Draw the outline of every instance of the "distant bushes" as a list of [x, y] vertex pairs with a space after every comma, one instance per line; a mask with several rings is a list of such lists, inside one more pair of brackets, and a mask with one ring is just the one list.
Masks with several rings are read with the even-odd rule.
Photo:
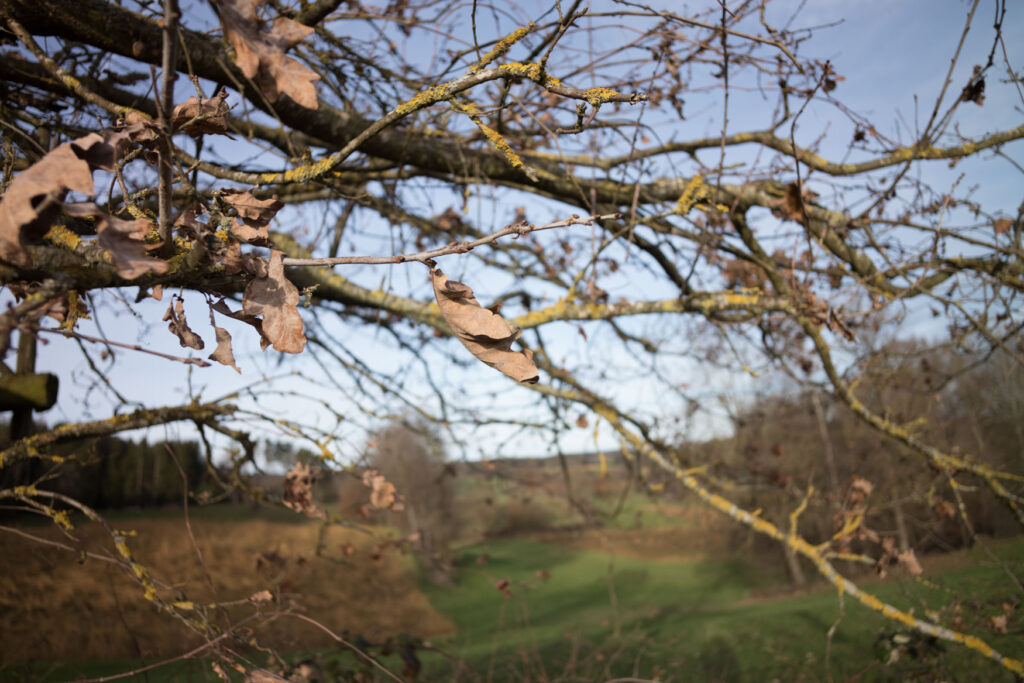
[[494, 504], [492, 515], [488, 529], [488, 535], [509, 535], [521, 532], [537, 531], [553, 528], [557, 513], [550, 508], [549, 502], [533, 498], [511, 498], [507, 502]]

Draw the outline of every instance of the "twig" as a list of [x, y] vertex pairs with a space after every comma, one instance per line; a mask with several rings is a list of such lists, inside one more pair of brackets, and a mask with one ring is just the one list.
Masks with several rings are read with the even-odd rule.
[[217, 637], [191, 650], [176, 657], [159, 662], [127, 672], [101, 677], [89, 679], [78, 679], [70, 683], [104, 683], [104, 682], [138, 675], [139, 674], [174, 662], [192, 658], [197, 654], [209, 648], [228, 637], [234, 635], [234, 630], [239, 628], [247, 622], [255, 619], [257, 615], [254, 615], [238, 623], [233, 629], [229, 630]]
[[346, 264], [392, 264], [410, 262], [419, 262], [423, 263], [440, 256], [466, 253], [477, 247], [494, 242], [502, 237], [510, 235], [521, 236], [538, 231], [566, 227], [574, 225], [592, 225], [593, 221], [622, 219], [622, 213], [594, 215], [583, 218], [575, 214], [569, 218], [540, 226], [521, 223], [513, 224], [489, 235], [470, 242], [452, 242], [444, 247], [412, 254], [389, 256], [365, 256], [318, 258], [295, 258], [287, 257], [283, 259], [283, 266], [330, 266]]
[[626, 16], [646, 16], [655, 15], [685, 24], [733, 35], [744, 39], [774, 47], [783, 52], [792, 62], [800, 73], [804, 73], [803, 69], [798, 61], [788, 48], [779, 42], [728, 28], [723, 25], [718, 25], [680, 16], [667, 11], [657, 11], [648, 6], [623, 0], [615, 0], [622, 5], [644, 8], [649, 14], [630, 12], [616, 12], [611, 14]]
[[66, 337], [72, 337], [91, 342], [105, 344], [149, 354], [188, 365], [196, 365], [200, 367], [208, 367], [212, 364], [202, 359], [180, 357], [148, 349], [138, 345], [122, 343], [101, 338], [94, 337], [76, 332], [46, 328], [39, 328], [38, 331], [62, 335]]
[[336, 641], [344, 645], [369, 662], [393, 680], [402, 683], [401, 679], [396, 676], [373, 657], [364, 652], [317, 621], [302, 614], [291, 613], [287, 613], [281, 616], [287, 616], [296, 618], [307, 622], [317, 627], [326, 633]]

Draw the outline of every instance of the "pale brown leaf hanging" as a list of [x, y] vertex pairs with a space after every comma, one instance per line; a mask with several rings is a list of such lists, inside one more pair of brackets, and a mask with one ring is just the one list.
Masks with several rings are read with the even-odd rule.
[[168, 308], [163, 318], [164, 321], [169, 321], [168, 329], [178, 337], [181, 346], [200, 350], [204, 348], [204, 342], [196, 333], [189, 328], [186, 319], [183, 308], [183, 301], [179, 298], [175, 298]]
[[253, 279], [247, 286], [243, 298], [243, 311], [248, 315], [262, 315], [262, 332], [270, 341], [276, 350], [289, 353], [300, 353], [306, 344], [302, 320], [297, 308], [300, 299], [298, 289], [285, 277], [282, 260], [283, 253], [273, 249], [266, 272], [266, 276]]
[[272, 344], [263, 332], [262, 325], [262, 321], [257, 317], [246, 314], [242, 311], [233, 312], [227, 305], [223, 298], [211, 305], [211, 309], [217, 312], [250, 325], [255, 328], [260, 335], [260, 342], [261, 350], [265, 350]]
[[539, 378], [539, 372], [532, 360], [532, 352], [528, 350], [518, 351], [511, 350], [511, 344], [520, 337], [521, 331], [493, 311], [481, 307], [475, 298], [471, 288], [461, 283], [449, 280], [447, 276], [438, 269], [432, 269], [431, 274], [436, 300], [443, 316], [454, 334], [471, 353], [484, 363], [499, 370], [516, 381], [535, 384]]
[[214, 351], [208, 358], [224, 365], [234, 368], [237, 372], [241, 373], [240, 369], [236, 364], [233, 356], [232, 339], [227, 330], [216, 325], [214, 315], [214, 309], [212, 304], [209, 311], [210, 317], [210, 322], [214, 329], [217, 343], [217, 347]]
[[404, 509], [396, 490], [395, 486], [376, 470], [371, 469], [364, 472], [362, 479], [364, 485], [371, 490], [370, 497], [370, 504], [373, 508], [400, 511]]
[[70, 190], [92, 195], [94, 190], [92, 172], [95, 167], [113, 171], [114, 148], [95, 132], [61, 145], [49, 152], [44, 157], [14, 178], [0, 202], [0, 258], [22, 267], [30, 267], [31, 261], [24, 247], [25, 242], [39, 240], [62, 211], [64, 195]]
[[313, 487], [316, 477], [316, 472], [307, 464], [298, 463], [287, 473], [284, 485], [283, 500], [284, 505], [306, 516], [322, 519], [326, 519], [326, 513], [313, 502]]
[[246, 76], [255, 79], [270, 102], [276, 102], [280, 94], [286, 94], [299, 105], [311, 109], [318, 109], [318, 104], [315, 85], [320, 76], [296, 60], [283, 53], [313, 33], [314, 29], [284, 17], [276, 18], [268, 30], [258, 16], [257, 9], [264, 0], [217, 0], [220, 17], [227, 38], [235, 49], [235, 61]]

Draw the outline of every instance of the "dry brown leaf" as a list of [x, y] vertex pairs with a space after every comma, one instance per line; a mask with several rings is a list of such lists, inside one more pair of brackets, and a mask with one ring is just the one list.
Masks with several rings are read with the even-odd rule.
[[183, 300], [179, 298], [175, 298], [168, 308], [163, 317], [163, 321], [169, 321], [168, 329], [178, 337], [181, 346], [200, 350], [204, 348], [204, 342], [197, 334], [188, 327], [185, 315], [183, 309]]
[[227, 130], [226, 118], [230, 110], [225, 100], [226, 92], [217, 97], [199, 99], [194, 96], [175, 107], [172, 113], [171, 122], [173, 129], [182, 130], [187, 134], [195, 138], [205, 134], [226, 134]]
[[532, 354], [529, 350], [511, 351], [511, 344], [520, 337], [521, 331], [507, 322], [499, 315], [488, 309], [483, 308], [476, 300], [470, 287], [458, 282], [452, 281], [438, 269], [432, 269], [431, 274], [436, 300], [443, 316], [454, 334], [471, 353], [484, 363], [499, 370], [516, 381], [535, 384], [539, 378], [539, 371], [532, 361]]
[[1008, 620], [1006, 615], [995, 616], [989, 618], [989, 622], [992, 629], [999, 634], [1008, 634], [1007, 624]]
[[217, 193], [226, 203], [233, 207], [246, 225], [253, 227], [265, 227], [281, 208], [283, 208], [283, 204], [276, 195], [268, 199], [259, 200], [250, 192], [245, 192], [235, 189], [222, 189]]
[[273, 598], [272, 593], [268, 590], [264, 589], [253, 594], [249, 596], [248, 600], [252, 602], [260, 603], [265, 602], [270, 602]]
[[916, 557], [915, 551], [912, 549], [908, 549], [897, 554], [898, 561], [914, 576], [920, 576], [923, 572], [922, 567]]
[[178, 228], [182, 234], [195, 241], [201, 241], [202, 247], [206, 249], [211, 263], [222, 266], [226, 274], [231, 275], [236, 274], [242, 271], [242, 260], [241, 245], [233, 240], [221, 240], [209, 224], [198, 220], [199, 216], [206, 212], [206, 208], [199, 202], [194, 202], [192, 206], [181, 213], [174, 222], [174, 226]]
[[776, 216], [785, 219], [803, 223], [806, 217], [805, 208], [810, 202], [818, 196], [815, 192], [805, 189], [801, 193], [802, 183], [792, 182], [787, 185], [785, 197], [772, 201], [768, 205]]
[[856, 475], [852, 476], [851, 490], [857, 494], [862, 498], [865, 498], [871, 494], [874, 487], [872, 483], [860, 476]]
[[956, 508], [952, 502], [941, 498], [934, 507], [935, 511], [940, 517], [952, 519], [955, 518], [957, 513]]
[[145, 251], [160, 245], [147, 245], [142, 241], [144, 237], [154, 227], [151, 221], [141, 218], [130, 221], [123, 220], [112, 216], [100, 215], [97, 222], [98, 243], [109, 253], [119, 276], [124, 279], [134, 279], [147, 273], [162, 274], [168, 271], [168, 262], [148, 256]]
[[321, 77], [293, 58], [286, 56], [284, 52], [313, 33], [314, 29], [284, 17], [277, 17], [268, 30], [256, 13], [263, 0], [216, 0], [225, 35], [235, 49], [235, 61], [245, 75], [256, 80], [269, 101], [276, 102], [280, 94], [286, 94], [299, 105], [313, 110], [319, 107], [314, 83]]
[[993, 227], [996, 235], [1005, 233], [1009, 231], [1013, 223], [1010, 219], [1004, 217], [993, 220]]
[[36, 241], [44, 235], [63, 208], [63, 200], [69, 189], [89, 195], [95, 191], [91, 173], [96, 167], [113, 171], [114, 147], [106, 142], [98, 133], [91, 134], [59, 146], [14, 178], [0, 202], [0, 258], [22, 267], [30, 266], [31, 262], [24, 246], [25, 241]]
[[402, 510], [404, 508], [397, 495], [395, 486], [376, 470], [371, 469], [364, 472], [362, 479], [364, 486], [371, 489], [370, 504], [373, 508], [382, 509]]
[[[213, 353], [208, 356], [209, 359], [233, 368], [236, 372], [241, 373], [241, 369], [237, 366], [233, 355], [231, 335], [223, 328], [213, 325], [217, 342], [217, 346]], [[213, 316], [211, 310], [211, 322]]]
[[215, 661], [211, 663], [211, 667], [215, 674], [225, 683], [232, 683], [230, 678], [225, 671], [218, 662]]
[[313, 484], [317, 473], [309, 465], [298, 463], [287, 473], [284, 485], [283, 501], [284, 505], [302, 514], [315, 518], [326, 519], [326, 513], [313, 502]]
[[243, 298], [243, 311], [249, 315], [262, 315], [261, 331], [269, 339], [275, 350], [290, 353], [300, 353], [306, 344], [302, 320], [297, 308], [300, 299], [298, 289], [285, 278], [282, 261], [283, 253], [273, 249], [267, 269], [266, 277], [259, 277], [253, 280], [247, 285]]
[[212, 310], [232, 318], [246, 323], [255, 328], [260, 335], [261, 339], [261, 350], [264, 350], [270, 346], [270, 341], [263, 332], [262, 327], [262, 321], [256, 317], [251, 315], [247, 315], [241, 311], [235, 312], [231, 311], [223, 298], [211, 305]]
[[165, 261], [151, 257], [146, 254], [147, 250], [160, 246], [160, 244], [145, 244], [144, 237], [156, 227], [152, 222], [141, 217], [130, 221], [106, 215], [97, 205], [90, 203], [65, 205], [65, 210], [70, 216], [89, 216], [96, 219], [96, 228], [98, 235], [98, 244], [108, 252], [119, 276], [124, 279], [134, 279], [147, 273], [164, 274], [169, 266]]

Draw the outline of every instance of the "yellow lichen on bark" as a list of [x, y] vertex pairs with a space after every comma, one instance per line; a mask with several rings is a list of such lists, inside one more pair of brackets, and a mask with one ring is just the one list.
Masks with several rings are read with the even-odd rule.
[[482, 69], [490, 63], [507, 53], [512, 46], [528, 34], [535, 27], [532, 22], [527, 25], [518, 29], [507, 36], [499, 40], [494, 47], [475, 64], [470, 67], [470, 72], [473, 73]]
[[695, 174], [687, 184], [677, 201], [675, 213], [679, 215], [685, 215], [700, 201], [708, 196], [709, 192], [709, 188], [705, 185], [701, 174]]

